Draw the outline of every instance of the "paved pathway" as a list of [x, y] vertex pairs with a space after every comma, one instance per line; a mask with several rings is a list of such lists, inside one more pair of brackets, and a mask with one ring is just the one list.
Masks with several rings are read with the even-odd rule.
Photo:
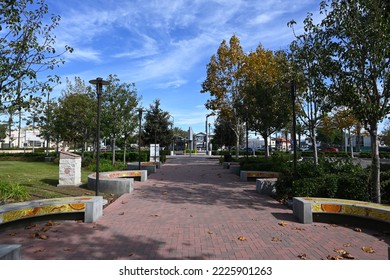
[[[255, 182], [241, 182], [238, 177], [220, 166], [216, 160], [207, 160], [198, 156], [186, 157], [176, 157], [168, 160], [158, 172], [150, 176], [146, 182], [135, 182], [135, 191], [124, 195], [104, 209], [103, 217], [95, 224], [87, 224], [74, 221], [56, 221], [53, 226], [45, 228], [45, 221], [37, 222], [35, 227], [26, 228], [17, 224], [0, 228], [0, 243], [22, 243], [22, 259], [142, 259], [263, 259], [272, 260], [291, 259], [296, 260], [301, 258], [318, 260], [339, 255], [334, 249], [343, 249], [359, 260], [388, 259], [388, 247], [390, 243], [390, 236], [377, 231], [362, 228], [361, 232], [356, 231], [353, 226], [333, 225], [322, 223], [315, 223], [308, 225], [298, 223], [292, 214], [292, 211], [271, 198], [255, 193]], [[34, 233], [37, 229], [46, 239], [33, 238]], [[375, 252], [369, 253], [363, 251], [362, 247], [372, 248]]]

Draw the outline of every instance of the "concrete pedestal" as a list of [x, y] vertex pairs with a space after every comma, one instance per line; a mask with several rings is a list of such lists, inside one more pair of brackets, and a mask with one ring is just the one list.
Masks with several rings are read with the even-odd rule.
[[72, 153], [66, 152], [61, 152], [60, 154], [59, 173], [59, 182], [58, 187], [75, 186], [79, 186], [82, 184], [81, 181], [81, 156]]

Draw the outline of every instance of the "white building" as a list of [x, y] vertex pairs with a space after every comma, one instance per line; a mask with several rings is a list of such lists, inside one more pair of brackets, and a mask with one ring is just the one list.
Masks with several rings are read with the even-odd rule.
[[30, 127], [24, 127], [26, 128], [21, 128], [20, 133], [19, 130], [13, 130], [9, 136], [7, 131], [7, 137], [3, 139], [0, 139], [1, 143], [1, 148], [32, 148], [32, 147], [36, 148], [45, 147], [46, 143], [46, 140], [40, 137], [40, 132], [38, 128], [35, 128], [34, 130]]

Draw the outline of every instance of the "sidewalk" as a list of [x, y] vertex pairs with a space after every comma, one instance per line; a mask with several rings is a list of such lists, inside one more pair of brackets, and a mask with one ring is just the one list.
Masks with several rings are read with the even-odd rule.
[[[241, 182], [237, 176], [222, 168], [217, 161], [194, 155], [172, 157], [154, 174], [150, 175], [146, 182], [135, 182], [135, 191], [122, 196], [104, 210], [104, 216], [95, 224], [87, 224], [74, 221], [58, 221], [45, 232], [46, 239], [32, 238], [34, 231], [45, 226], [45, 220], [39, 223], [34, 227], [27, 229], [22, 225], [0, 228], [0, 243], [15, 243], [22, 244], [22, 259], [103, 259], [107, 260], [124, 259], [139, 259], [143, 260], [158, 259], [256, 259], [277, 260], [288, 259], [295, 260], [302, 259], [319, 260], [338, 255], [335, 249], [343, 249], [358, 260], [387, 260], [390, 236], [377, 231], [362, 228], [360, 233], [353, 226], [334, 225], [319, 223], [305, 225], [297, 222], [293, 215], [292, 211], [270, 197], [256, 194], [254, 182]], [[376, 252], [370, 253], [363, 251], [362, 247], [371, 248]]]

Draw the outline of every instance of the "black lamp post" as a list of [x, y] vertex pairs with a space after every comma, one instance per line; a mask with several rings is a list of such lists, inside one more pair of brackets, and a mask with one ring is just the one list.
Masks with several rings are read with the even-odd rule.
[[208, 132], [208, 138], [206, 134], [206, 136], [208, 139], [208, 149], [209, 153], [205, 155], [208, 155], [210, 153], [211, 155], [212, 149], [210, 149], [211, 147], [211, 140], [210, 136], [211, 128], [211, 123], [208, 123], [208, 129], [209, 127]]
[[138, 156], [139, 164], [138, 169], [141, 170], [141, 132], [142, 116], [143, 108], [138, 108], [137, 111], [138, 111], [139, 123], [139, 133], [138, 137], [139, 135], [138, 148]]
[[208, 155], [209, 150], [209, 146], [208, 131], [208, 125], [209, 125], [208, 121], [208, 117], [216, 115], [215, 114], [215, 112], [211, 112], [210, 114], [206, 115], [205, 131], [206, 133], [206, 155]]
[[96, 169], [95, 193], [96, 195], [97, 197], [99, 194], [99, 174], [100, 154], [100, 119], [101, 99], [102, 87], [103, 85], [107, 85], [110, 83], [107, 81], [105, 81], [101, 78], [97, 78], [94, 80], [90, 80], [89, 83], [96, 85], [96, 90], [98, 106], [97, 113], [97, 129], [96, 136], [97, 148]]
[[296, 92], [296, 86], [295, 81], [291, 81], [291, 95], [292, 103], [293, 131], [292, 135], [293, 145], [293, 174], [295, 179], [297, 167], [297, 152], [296, 133], [296, 114], [295, 110]]

